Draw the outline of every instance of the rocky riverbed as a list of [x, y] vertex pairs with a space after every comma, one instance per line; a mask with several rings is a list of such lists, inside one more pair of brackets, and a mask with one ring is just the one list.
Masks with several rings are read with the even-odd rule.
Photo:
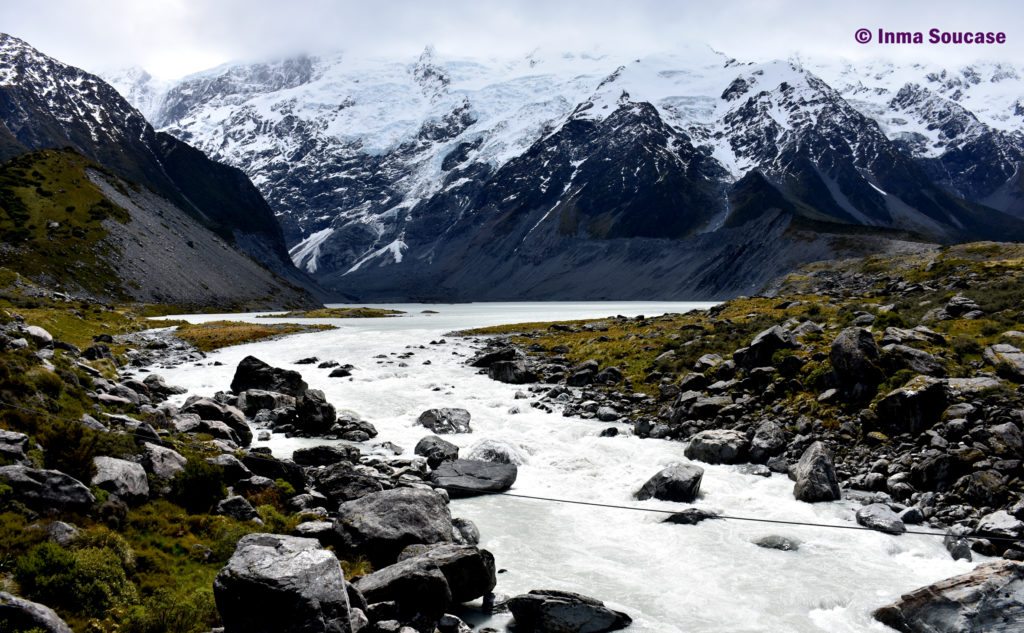
[[[121, 529], [154, 503], [206, 504], [202, 510], [251, 532], [225, 551], [211, 583], [220, 621], [227, 630], [421, 631], [501, 628], [513, 620], [520, 630], [735, 630], [860, 631], [883, 625], [916, 632], [939, 617], [948, 631], [966, 631], [995, 612], [986, 596], [999, 592], [999, 611], [1013, 624], [1022, 598], [1014, 539], [1018, 537], [1019, 399], [998, 333], [976, 336], [977, 358], [941, 351], [941, 336], [953, 347], [961, 321], [981, 322], [994, 311], [956, 289], [948, 290], [928, 323], [897, 323], [882, 310], [893, 293], [858, 299], [856, 311], [823, 283], [815, 298], [751, 298], [677, 315], [574, 320], [631, 306], [565, 309], [564, 324], [457, 338], [446, 331], [511, 322], [513, 306], [431, 308], [431, 312], [200, 354], [155, 333], [132, 341], [118, 373], [93, 369], [86, 394], [96, 405], [79, 423], [104, 437], [128, 436], [133, 444], [97, 453], [84, 471], [44, 469], [29, 437], [12, 430], [3, 437], [5, 498], [74, 555], [92, 549], [98, 522]], [[78, 350], [15, 321], [7, 326], [5, 345], [62, 371], [72, 362], [84, 373], [114, 340]], [[33, 623], [48, 616], [44, 608], [3, 594], [0, 609]], [[920, 475], [931, 457], [958, 458], [944, 471], [948, 487], [930, 489]], [[558, 504], [501, 495], [509, 490], [522, 495], [664, 511], [664, 515]], [[205, 497], [183, 494], [182, 479], [200, 483], [210, 468], [228, 486]], [[858, 526], [865, 531], [748, 523], [721, 516]], [[912, 368], [893, 362], [894, 355], [923, 358], [891, 346], [894, 335], [936, 362]], [[985, 504], [970, 493], [991, 477], [993, 495]], [[786, 586], [784, 601], [765, 572]], [[949, 531], [945, 539], [912, 532]]]

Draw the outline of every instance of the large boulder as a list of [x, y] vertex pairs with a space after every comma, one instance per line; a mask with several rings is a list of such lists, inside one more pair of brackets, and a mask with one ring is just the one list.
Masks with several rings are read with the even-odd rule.
[[745, 434], [734, 430], [714, 429], [699, 432], [692, 437], [684, 452], [685, 456], [690, 459], [711, 464], [734, 464], [746, 462], [748, 457], [749, 442]]
[[238, 365], [231, 384], [231, 391], [236, 394], [252, 389], [277, 392], [297, 397], [304, 393], [309, 388], [298, 372], [274, 367], [252, 356], [246, 356]]
[[515, 620], [516, 631], [527, 633], [600, 633], [622, 629], [631, 624], [632, 620], [627, 614], [607, 609], [601, 601], [571, 592], [548, 590], [533, 590], [526, 594], [513, 597], [506, 603]]
[[337, 419], [337, 413], [335, 407], [327, 401], [324, 393], [320, 390], [308, 389], [301, 396], [297, 398], [293, 417], [290, 421], [296, 430], [306, 435], [322, 435], [330, 431]]
[[874, 611], [874, 617], [879, 621], [903, 633], [1008, 633], [1020, 631], [1024, 616], [1024, 565], [1013, 561], [1003, 560], [980, 565], [971, 571], [916, 590], [902, 596], [898, 602]]
[[466, 459], [444, 462], [431, 472], [430, 481], [434, 486], [446, 489], [451, 497], [464, 497], [504, 492], [511, 488], [517, 478], [518, 470], [517, 465]]
[[6, 592], [0, 592], [0, 630], [13, 632], [24, 631], [41, 631], [45, 633], [72, 633], [72, 629], [49, 607], [18, 597]]
[[459, 447], [435, 435], [431, 435], [423, 438], [417, 443], [414, 449], [414, 454], [426, 457], [429, 467], [436, 468], [443, 462], [458, 459], [459, 453]]
[[402, 488], [369, 494], [358, 499], [341, 504], [335, 524], [335, 530], [339, 537], [340, 549], [345, 554], [366, 556], [374, 566], [379, 567], [394, 563], [404, 548], [414, 544], [426, 544], [449, 543], [453, 541], [453, 527], [450, 512], [443, 498], [437, 493], [429, 490]]
[[905, 533], [906, 528], [903, 522], [896, 513], [888, 505], [880, 503], [874, 503], [859, 508], [856, 513], [856, 520], [859, 525], [878, 531], [890, 534], [897, 535]]
[[796, 482], [794, 488], [794, 495], [797, 500], [808, 502], [832, 501], [840, 499], [841, 494], [831, 452], [822, 442], [814, 442], [805, 450], [797, 464], [792, 467], [792, 475]]
[[90, 484], [111, 493], [127, 503], [139, 503], [145, 501], [149, 495], [149, 486], [146, 472], [141, 464], [121, 459], [105, 456], [100, 456], [93, 459], [95, 473]]
[[36, 469], [20, 465], [0, 467], [0, 482], [6, 483], [12, 490], [12, 498], [37, 511], [77, 512], [87, 510], [95, 501], [95, 497], [83, 483], [60, 471]]
[[326, 467], [311, 471], [311, 478], [314, 483], [316, 490], [335, 503], [350, 501], [383, 490], [383, 485], [376, 478], [359, 471], [350, 462], [339, 462]]
[[876, 410], [879, 425], [886, 432], [892, 434], [908, 433], [917, 434], [926, 430], [936, 423], [947, 406], [946, 384], [941, 380], [925, 376], [916, 376], [901, 387], [890, 392], [877, 403]]
[[397, 608], [399, 617], [407, 620], [420, 616], [429, 619], [436, 619], [443, 615], [453, 600], [447, 578], [435, 562], [424, 558], [411, 558], [392, 564], [360, 578], [354, 582], [355, 587], [359, 590], [369, 604], [385, 602], [393, 602]]
[[421, 413], [416, 422], [438, 435], [473, 432], [470, 426], [471, 415], [467, 410], [459, 408], [438, 408], [427, 410]]
[[798, 348], [799, 346], [792, 333], [777, 325], [758, 333], [747, 347], [736, 350], [733, 356], [737, 366], [748, 369], [773, 365], [772, 360], [775, 353], [781, 350]]
[[431, 546], [410, 546], [400, 556], [400, 560], [413, 559], [428, 560], [437, 565], [444, 575], [451, 591], [452, 600], [456, 602], [466, 602], [491, 594], [496, 584], [496, 570], [494, 557], [490, 552], [471, 545], [455, 544], [442, 544]]
[[664, 469], [649, 479], [635, 495], [637, 500], [647, 500], [653, 498], [666, 501], [685, 502], [693, 502], [698, 496], [704, 471], [702, 467], [685, 464], [675, 464]]
[[1024, 382], [1024, 352], [1012, 345], [1006, 344], [996, 344], [984, 349], [984, 359], [994, 367], [1001, 376], [1019, 383]]
[[488, 368], [496, 362], [505, 361], [512, 361], [516, 359], [518, 355], [516, 349], [512, 347], [504, 347], [496, 349], [483, 351], [470, 361], [470, 365], [474, 367], [484, 368]]
[[945, 366], [939, 358], [927, 352], [904, 345], [896, 344], [889, 344], [882, 348], [885, 364], [893, 370], [907, 369], [918, 374], [941, 377], [946, 374]]
[[511, 384], [522, 384], [536, 382], [537, 378], [536, 374], [528, 368], [527, 364], [521, 360], [513, 360], [509, 361], [498, 361], [491, 364], [488, 368], [488, 376], [494, 380]]
[[841, 331], [834, 340], [830, 352], [830, 360], [835, 374], [844, 390], [855, 397], [859, 397], [872, 393], [884, 375], [878, 365], [880, 357], [879, 349], [870, 331], [859, 327], [850, 327]]
[[348, 633], [350, 629], [348, 600], [344, 577], [337, 559], [330, 551], [322, 549], [318, 540], [270, 534], [249, 534], [240, 539], [233, 555], [214, 581], [214, 592], [225, 633]]

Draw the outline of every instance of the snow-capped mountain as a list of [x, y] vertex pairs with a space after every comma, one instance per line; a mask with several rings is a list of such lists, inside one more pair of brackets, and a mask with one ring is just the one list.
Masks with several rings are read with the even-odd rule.
[[[246, 172], [278, 213], [294, 261], [333, 290], [363, 297], [409, 297], [412, 289], [432, 288], [435, 296], [502, 298], [543, 295], [556, 287], [571, 297], [623, 296], [623, 289], [582, 278], [581, 261], [606, 260], [641, 277], [655, 260], [684, 277], [666, 284], [659, 271], [660, 296], [739, 291], [779, 271], [750, 259], [751, 270], [702, 277], [723, 247], [738, 248], [742, 259], [769, 249], [763, 224], [781, 227], [778, 241], [797, 230], [813, 232], [818, 247], [792, 247], [778, 263], [832, 255], [821, 239], [862, 226], [879, 235], [943, 241], [983, 238], [1024, 238], [1021, 179], [1022, 136], [1021, 69], [1008, 65], [981, 65], [956, 71], [880, 64], [813, 64], [801, 59], [746, 64], [703, 46], [686, 46], [670, 54], [632, 58], [539, 51], [513, 59], [449, 59], [428, 48], [416, 59], [368, 59], [343, 53], [266, 63], [229, 65], [183, 79], [166, 90], [152, 116], [155, 126]], [[141, 93], [136, 81], [124, 88]]]

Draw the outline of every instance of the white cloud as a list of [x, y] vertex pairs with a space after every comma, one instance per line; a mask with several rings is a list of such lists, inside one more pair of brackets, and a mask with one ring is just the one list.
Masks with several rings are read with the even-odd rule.
[[[483, 56], [521, 54], [538, 46], [566, 50], [597, 50], [638, 54], [671, 49], [681, 41], [705, 42], [736, 58], [756, 60], [802, 55], [918, 59], [953, 65], [979, 58], [1017, 61], [1024, 52], [1024, 30], [1019, 28], [1017, 3], [1007, 1], [985, 2], [862, 0], [855, 3], [818, 0], [718, 0], [714, 2], [590, 0], [449, 0], [426, 2], [409, 0], [345, 1], [315, 0], [36, 0], [32, 3], [6, 2], [0, 6], [0, 28], [69, 63], [95, 70], [137, 65], [169, 78], [234, 60], [268, 58], [293, 52], [341, 49], [381, 55], [413, 55], [431, 43], [443, 54]], [[1007, 31], [1008, 43], [1002, 46], [964, 47], [858, 45], [853, 38], [856, 28], [926, 31], [930, 28]]]

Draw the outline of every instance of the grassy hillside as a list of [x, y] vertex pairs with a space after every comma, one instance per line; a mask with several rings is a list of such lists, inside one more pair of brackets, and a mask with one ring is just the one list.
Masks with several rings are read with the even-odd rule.
[[102, 169], [71, 150], [45, 150], [20, 156], [0, 165], [0, 239], [4, 243], [0, 251], [0, 265], [14, 268], [32, 278], [62, 289], [83, 290], [91, 294], [124, 297], [123, 289], [109, 263], [109, 253], [102, 242], [107, 233], [103, 225], [106, 220], [127, 222], [129, 218], [126, 211], [110, 202], [89, 179], [87, 171]]

